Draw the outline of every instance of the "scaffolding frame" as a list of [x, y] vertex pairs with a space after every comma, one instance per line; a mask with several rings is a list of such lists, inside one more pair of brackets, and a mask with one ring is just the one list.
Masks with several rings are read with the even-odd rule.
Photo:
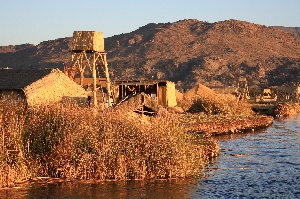
[[[97, 105], [97, 70], [100, 65], [106, 77], [102, 78], [106, 80], [106, 89], [107, 93], [106, 95], [108, 106], [111, 106], [111, 102], [110, 98], [111, 94], [111, 84], [108, 69], [107, 61], [106, 56], [107, 54], [104, 49], [104, 40], [102, 32], [90, 31], [74, 31], [73, 36], [71, 49], [70, 50], [71, 54], [70, 59], [68, 65], [71, 69], [75, 67], [75, 71], [79, 71], [80, 75], [80, 85], [83, 86], [84, 78], [84, 73], [87, 67], [92, 74], [93, 82], [93, 104], [95, 108]], [[100, 78], [100, 73], [98, 78]]]
[[76, 67], [80, 74], [80, 85], [84, 86], [83, 85], [84, 73], [87, 67], [92, 72], [93, 84], [93, 103], [94, 107], [97, 107], [97, 73], [97, 69], [100, 65], [105, 75], [106, 85], [107, 95], [106, 97], [108, 102], [108, 106], [111, 106], [111, 102], [110, 98], [111, 94], [111, 84], [108, 69], [107, 61], [106, 57], [107, 53], [105, 52], [100, 52], [92, 50], [71, 50], [71, 56], [69, 62], [70, 66]]

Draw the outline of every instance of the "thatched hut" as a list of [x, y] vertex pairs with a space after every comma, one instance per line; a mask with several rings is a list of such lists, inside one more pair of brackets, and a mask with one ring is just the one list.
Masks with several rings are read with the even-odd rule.
[[86, 101], [87, 97], [85, 90], [80, 86], [78, 85], [58, 69], [52, 69], [0, 69], [0, 99], [24, 99], [29, 106], [62, 101], [67, 100]]

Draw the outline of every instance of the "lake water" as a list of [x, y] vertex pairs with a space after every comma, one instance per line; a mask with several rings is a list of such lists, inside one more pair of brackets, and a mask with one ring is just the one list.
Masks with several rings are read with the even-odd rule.
[[134, 198], [138, 199], [145, 198], [250, 198], [300, 198], [300, 115], [296, 115], [295, 117], [282, 120], [276, 120], [272, 126], [262, 131], [246, 134], [221, 136], [216, 138], [219, 142], [221, 148], [221, 152], [220, 156], [212, 160], [207, 171], [207, 176], [203, 179], [189, 179], [167, 180], [145, 181], [124, 181], [118, 182], [88, 183], [73, 183], [33, 184], [25, 188], [0, 190], [0, 198], [62, 198], [66, 199], [73, 198]]

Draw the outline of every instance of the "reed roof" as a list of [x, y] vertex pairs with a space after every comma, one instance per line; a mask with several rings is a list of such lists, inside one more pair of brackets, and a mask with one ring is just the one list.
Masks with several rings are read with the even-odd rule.
[[81, 86], [77, 84], [62, 72], [58, 69], [53, 69], [49, 74], [27, 86], [23, 89], [26, 96], [27, 102], [32, 105], [37, 104], [48, 102], [58, 102], [64, 100], [73, 99], [71, 100], [81, 101], [87, 98], [86, 92]]
[[27, 103], [30, 105], [41, 104], [48, 102], [58, 102], [64, 100], [70, 99], [72, 100], [81, 101], [87, 98], [86, 92], [81, 86], [77, 84], [73, 81], [61, 71], [58, 69], [52, 68], [50, 69], [0, 69], [0, 90], [23, 90], [25, 94]]

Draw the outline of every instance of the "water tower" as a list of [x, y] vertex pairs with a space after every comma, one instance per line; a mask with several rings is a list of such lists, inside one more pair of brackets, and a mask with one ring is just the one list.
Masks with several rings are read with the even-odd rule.
[[[71, 67], [75, 67], [79, 71], [80, 75], [80, 85], [83, 85], [84, 79], [84, 73], [86, 69], [89, 69], [92, 74], [93, 94], [93, 104], [95, 108], [97, 105], [97, 84], [100, 79], [106, 81], [106, 90], [107, 94], [106, 97], [108, 102], [108, 106], [111, 106], [110, 96], [111, 94], [111, 89], [110, 80], [106, 58], [106, 53], [104, 49], [104, 40], [102, 32], [90, 31], [74, 31], [72, 41], [70, 52], [71, 52], [71, 56], [68, 64], [70, 68]], [[97, 78], [97, 73], [99, 67], [103, 72], [105, 77], [101, 78]]]

